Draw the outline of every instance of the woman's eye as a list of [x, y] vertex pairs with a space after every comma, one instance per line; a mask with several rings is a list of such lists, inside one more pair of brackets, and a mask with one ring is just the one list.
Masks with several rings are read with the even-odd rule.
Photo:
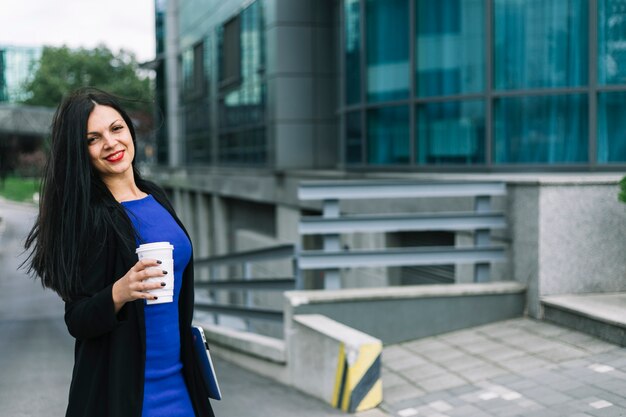
[[118, 131], [123, 129], [123, 126], [114, 126], [113, 129], [113, 131]]
[[94, 142], [97, 138], [95, 137], [88, 137], [87, 140], [88, 144], [90, 144]]

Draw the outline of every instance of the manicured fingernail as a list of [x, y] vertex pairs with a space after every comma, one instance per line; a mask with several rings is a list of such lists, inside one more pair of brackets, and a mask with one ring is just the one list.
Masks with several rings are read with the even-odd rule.
[[165, 270], [163, 270], [163, 274], [166, 275], [169, 273]]
[[157, 300], [159, 298], [156, 296], [154, 296], [154, 300]]
[[162, 287], [166, 286], [166, 284], [167, 283], [163, 282], [161, 284]]
[[157, 261], [156, 260], [157, 264], [162, 264], [162, 261], [158, 260]]

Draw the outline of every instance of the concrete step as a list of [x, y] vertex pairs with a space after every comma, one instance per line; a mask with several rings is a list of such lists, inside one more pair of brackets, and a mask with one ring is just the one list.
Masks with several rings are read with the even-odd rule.
[[626, 292], [548, 296], [541, 299], [544, 310], [544, 319], [551, 322], [583, 332], [621, 346], [626, 346]]

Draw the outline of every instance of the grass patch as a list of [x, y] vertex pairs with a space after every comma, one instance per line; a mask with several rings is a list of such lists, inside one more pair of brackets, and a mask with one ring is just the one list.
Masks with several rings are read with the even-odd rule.
[[39, 191], [40, 178], [35, 178], [7, 177], [4, 182], [0, 180], [0, 196], [10, 200], [21, 202], [33, 202], [33, 194]]

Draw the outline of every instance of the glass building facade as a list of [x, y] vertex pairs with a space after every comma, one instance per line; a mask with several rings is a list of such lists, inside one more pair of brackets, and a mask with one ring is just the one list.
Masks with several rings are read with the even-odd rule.
[[4, 46], [0, 45], [0, 103], [6, 102], [11, 103], [20, 102], [29, 98], [24, 89], [24, 84], [29, 81], [34, 72], [34, 66], [39, 60], [42, 50], [41, 48], [14, 46]]
[[180, 17], [179, 21], [181, 37], [194, 39], [181, 47], [180, 56], [181, 83], [180, 88], [180, 111], [186, 164], [212, 164], [223, 165], [264, 166], [268, 160], [268, 146], [266, 136], [266, 87], [264, 74], [265, 62], [265, 32], [263, 0], [257, 0], [236, 11], [225, 20], [205, 25], [197, 19], [198, 11], [196, 2], [181, 0], [180, 4]]
[[[425, 171], [472, 170], [614, 170], [626, 168], [626, 133], [622, 114], [626, 112], [626, 0], [328, 0], [316, 2], [316, 13], [292, 2], [191, 0], [178, 0], [179, 116], [185, 164], [232, 166], [273, 167], [281, 152], [310, 152], [323, 145], [327, 150], [314, 157], [292, 159], [310, 161], [301, 168], [322, 168]], [[165, 0], [156, 0], [158, 53], [163, 54]], [[331, 71], [320, 70], [315, 59], [324, 49], [332, 51]], [[304, 100], [330, 110], [333, 120], [297, 106]], [[157, 73], [157, 96], [163, 109], [167, 101], [163, 69]], [[325, 20], [333, 28], [317, 39], [320, 15], [333, 15]], [[277, 133], [313, 139], [302, 145], [291, 145], [290, 138], [276, 138]], [[296, 13], [294, 22], [280, 21], [280, 14]], [[322, 129], [329, 140], [314, 137]], [[334, 157], [332, 164], [323, 165], [331, 153]], [[159, 161], [168, 160], [159, 150]]]
[[626, 162], [626, 135], [623, 115], [626, 111], [626, 0], [439, 0], [343, 0], [341, 10], [342, 102], [340, 106], [345, 168], [364, 166], [386, 166], [418, 169], [479, 168], [551, 167], [582, 169], [623, 166]]

